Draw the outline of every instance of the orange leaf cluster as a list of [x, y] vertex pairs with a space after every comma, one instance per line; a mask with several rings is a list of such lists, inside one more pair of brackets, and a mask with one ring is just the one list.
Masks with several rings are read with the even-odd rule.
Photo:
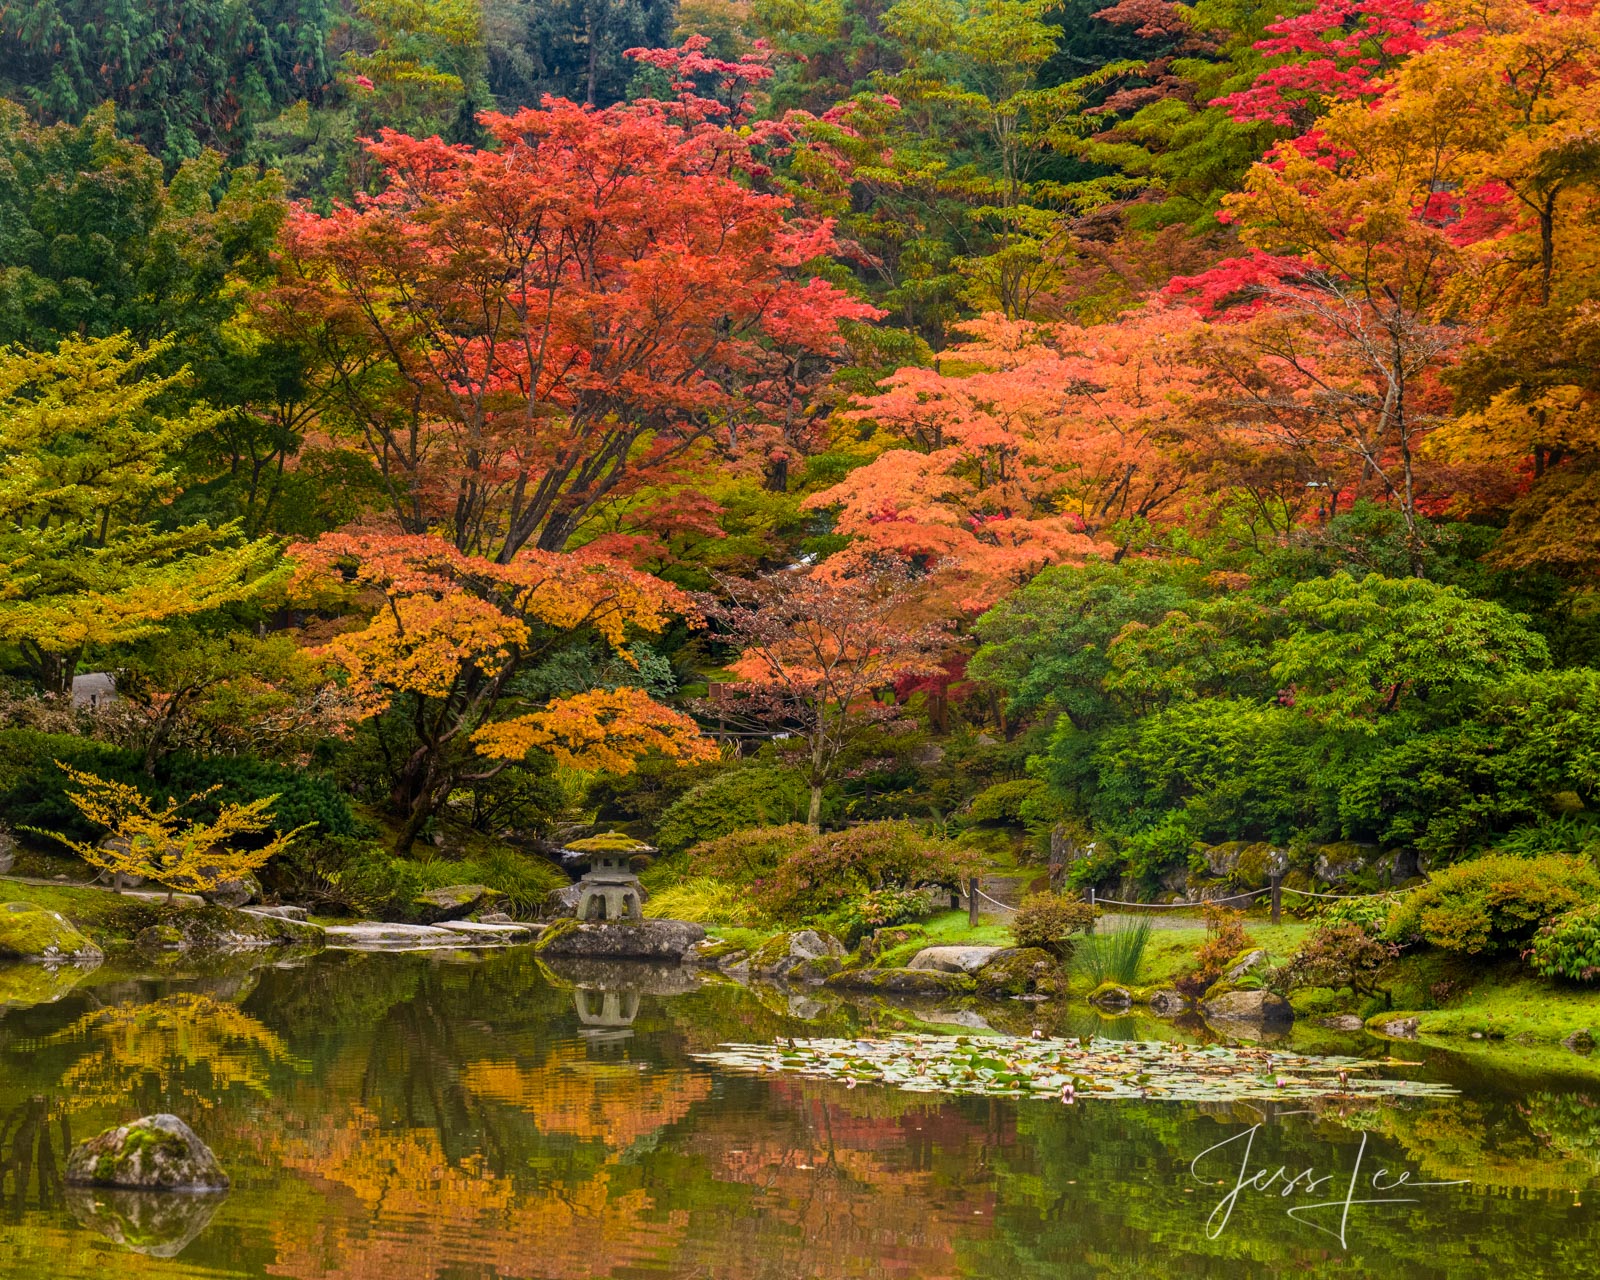
[[701, 734], [693, 718], [656, 703], [640, 689], [624, 688], [613, 690], [598, 689], [557, 700], [541, 711], [484, 725], [471, 736], [480, 754], [499, 759], [521, 759], [536, 750], [545, 751], [564, 767], [586, 771], [632, 772], [638, 759], [653, 752], [681, 762], [701, 762], [717, 758], [717, 748]]

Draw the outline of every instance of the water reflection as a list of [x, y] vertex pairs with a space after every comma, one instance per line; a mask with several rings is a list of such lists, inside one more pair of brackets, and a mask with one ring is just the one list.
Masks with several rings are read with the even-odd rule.
[[[724, 1077], [690, 1057], [721, 1043], [793, 1036], [881, 1034], [915, 1025], [919, 1011], [813, 993], [756, 991], [638, 965], [541, 964], [525, 950], [469, 957], [340, 955], [242, 977], [100, 975], [58, 1001], [0, 1014], [0, 1280], [100, 1275], [283, 1276], [304, 1280], [490, 1280], [553, 1277], [857, 1280], [866, 1277], [1276, 1276], [1292, 1272], [1441, 1277], [1593, 1272], [1600, 1133], [1593, 1118], [1600, 1073], [1575, 1078], [1479, 1072], [1435, 1055], [1422, 1070], [1450, 1076], [1464, 1092], [1445, 1102], [1258, 1107], [1089, 1102], [1074, 1106], [910, 1094], [781, 1076]], [[1266, 1201], [1239, 1205], [1225, 1234], [1208, 1240], [1204, 1221], [1218, 1193], [1192, 1175], [1188, 1163], [1209, 1145], [1260, 1123], [1259, 1161], [1348, 1174], [1365, 1134], [1373, 1167], [1471, 1185], [1399, 1210], [1365, 1210], [1344, 1249]], [[233, 1195], [209, 1206], [64, 1199], [58, 1172], [72, 1139], [155, 1109], [188, 1113], [234, 1177]], [[1108, 1031], [1091, 1013], [1046, 1014], [1015, 1001], [984, 1012], [990, 1022], [1013, 1029]]]

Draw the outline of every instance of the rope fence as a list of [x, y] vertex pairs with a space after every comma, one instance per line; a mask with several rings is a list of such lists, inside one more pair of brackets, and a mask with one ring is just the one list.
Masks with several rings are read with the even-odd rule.
[[[1091, 891], [1089, 902], [1093, 905], [1105, 905], [1159, 911], [1193, 910], [1198, 907], [1252, 900], [1272, 892], [1271, 887], [1240, 894], [1191, 902], [1159, 903], [1133, 902], [1102, 897]], [[1335, 901], [1348, 901], [1395, 897], [1405, 891], [1392, 889], [1369, 894], [1328, 894], [1280, 886], [1280, 893], [1294, 894], [1307, 898]], [[1015, 913], [1018, 908], [997, 900], [979, 888], [974, 887], [978, 897], [1003, 911]]]

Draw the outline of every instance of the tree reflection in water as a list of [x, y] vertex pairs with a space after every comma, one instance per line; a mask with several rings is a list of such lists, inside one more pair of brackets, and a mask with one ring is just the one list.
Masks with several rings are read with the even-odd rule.
[[[881, 1277], [1274, 1276], [1293, 1269], [1435, 1278], [1547, 1273], [1555, 1258], [1575, 1277], [1600, 1250], [1589, 1194], [1599, 1176], [1592, 1080], [1463, 1076], [1463, 1096], [1437, 1104], [1268, 1106], [1261, 1150], [1275, 1164], [1346, 1169], [1363, 1131], [1380, 1165], [1429, 1177], [1471, 1177], [1472, 1187], [1360, 1223], [1348, 1257], [1271, 1206], [1242, 1207], [1226, 1235], [1205, 1239], [1206, 1194], [1187, 1162], [1218, 1138], [1264, 1120], [1260, 1109], [1088, 1102], [1071, 1107], [998, 1098], [946, 1098], [780, 1076], [722, 1077], [690, 1057], [719, 1043], [824, 1034], [872, 1035], [904, 1025], [904, 1013], [876, 1003], [843, 1006], [824, 993], [763, 992], [639, 968], [546, 968], [524, 949], [495, 955], [331, 956], [229, 987], [167, 980], [93, 988], [0, 1018], [0, 1188], [11, 1225], [0, 1237], [0, 1279], [145, 1274], [175, 1244], [189, 1276], [270, 1275], [319, 1280], [714, 1277], [718, 1280]], [[69, 1140], [166, 1098], [204, 1115], [205, 1135], [235, 1178], [235, 1192], [195, 1234], [142, 1204], [83, 1213], [84, 1228], [62, 1204], [58, 1171]]]

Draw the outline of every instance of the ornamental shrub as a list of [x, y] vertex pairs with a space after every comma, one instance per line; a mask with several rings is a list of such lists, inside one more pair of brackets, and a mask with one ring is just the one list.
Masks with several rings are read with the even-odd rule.
[[1585, 859], [1567, 856], [1521, 858], [1504, 854], [1492, 854], [1450, 866], [1435, 874], [1430, 882], [1409, 893], [1392, 911], [1384, 937], [1402, 944], [1420, 939], [1442, 949], [1475, 954], [1522, 948], [1545, 922], [1562, 913], [1600, 900], [1600, 873]]
[[753, 902], [766, 915], [778, 921], [795, 922], [825, 918], [863, 895], [883, 889], [908, 890], [954, 884], [977, 869], [976, 857], [951, 841], [926, 834], [909, 822], [884, 821], [860, 824], [842, 831], [817, 834], [801, 823], [739, 831], [695, 846], [689, 853], [692, 872], [746, 885]]
[[1069, 935], [1090, 930], [1100, 913], [1091, 903], [1053, 893], [1033, 893], [1023, 899], [1011, 922], [1010, 929], [1017, 947], [1039, 947], [1064, 960], [1070, 957], [1074, 947]]
[[662, 814], [655, 831], [656, 844], [667, 854], [682, 851], [697, 843], [748, 828], [784, 825], [798, 822], [806, 816], [810, 797], [803, 779], [794, 773], [769, 766], [731, 769], [693, 787], [672, 803]]
[[1528, 956], [1533, 970], [1547, 977], [1561, 977], [1583, 982], [1600, 981], [1600, 901], [1563, 913], [1543, 926], [1533, 940]]
[[1388, 1002], [1390, 994], [1377, 984], [1381, 974], [1399, 955], [1398, 945], [1381, 939], [1359, 923], [1347, 922], [1321, 927], [1308, 938], [1287, 966], [1289, 986], [1348, 988], [1358, 996], [1382, 995]]

